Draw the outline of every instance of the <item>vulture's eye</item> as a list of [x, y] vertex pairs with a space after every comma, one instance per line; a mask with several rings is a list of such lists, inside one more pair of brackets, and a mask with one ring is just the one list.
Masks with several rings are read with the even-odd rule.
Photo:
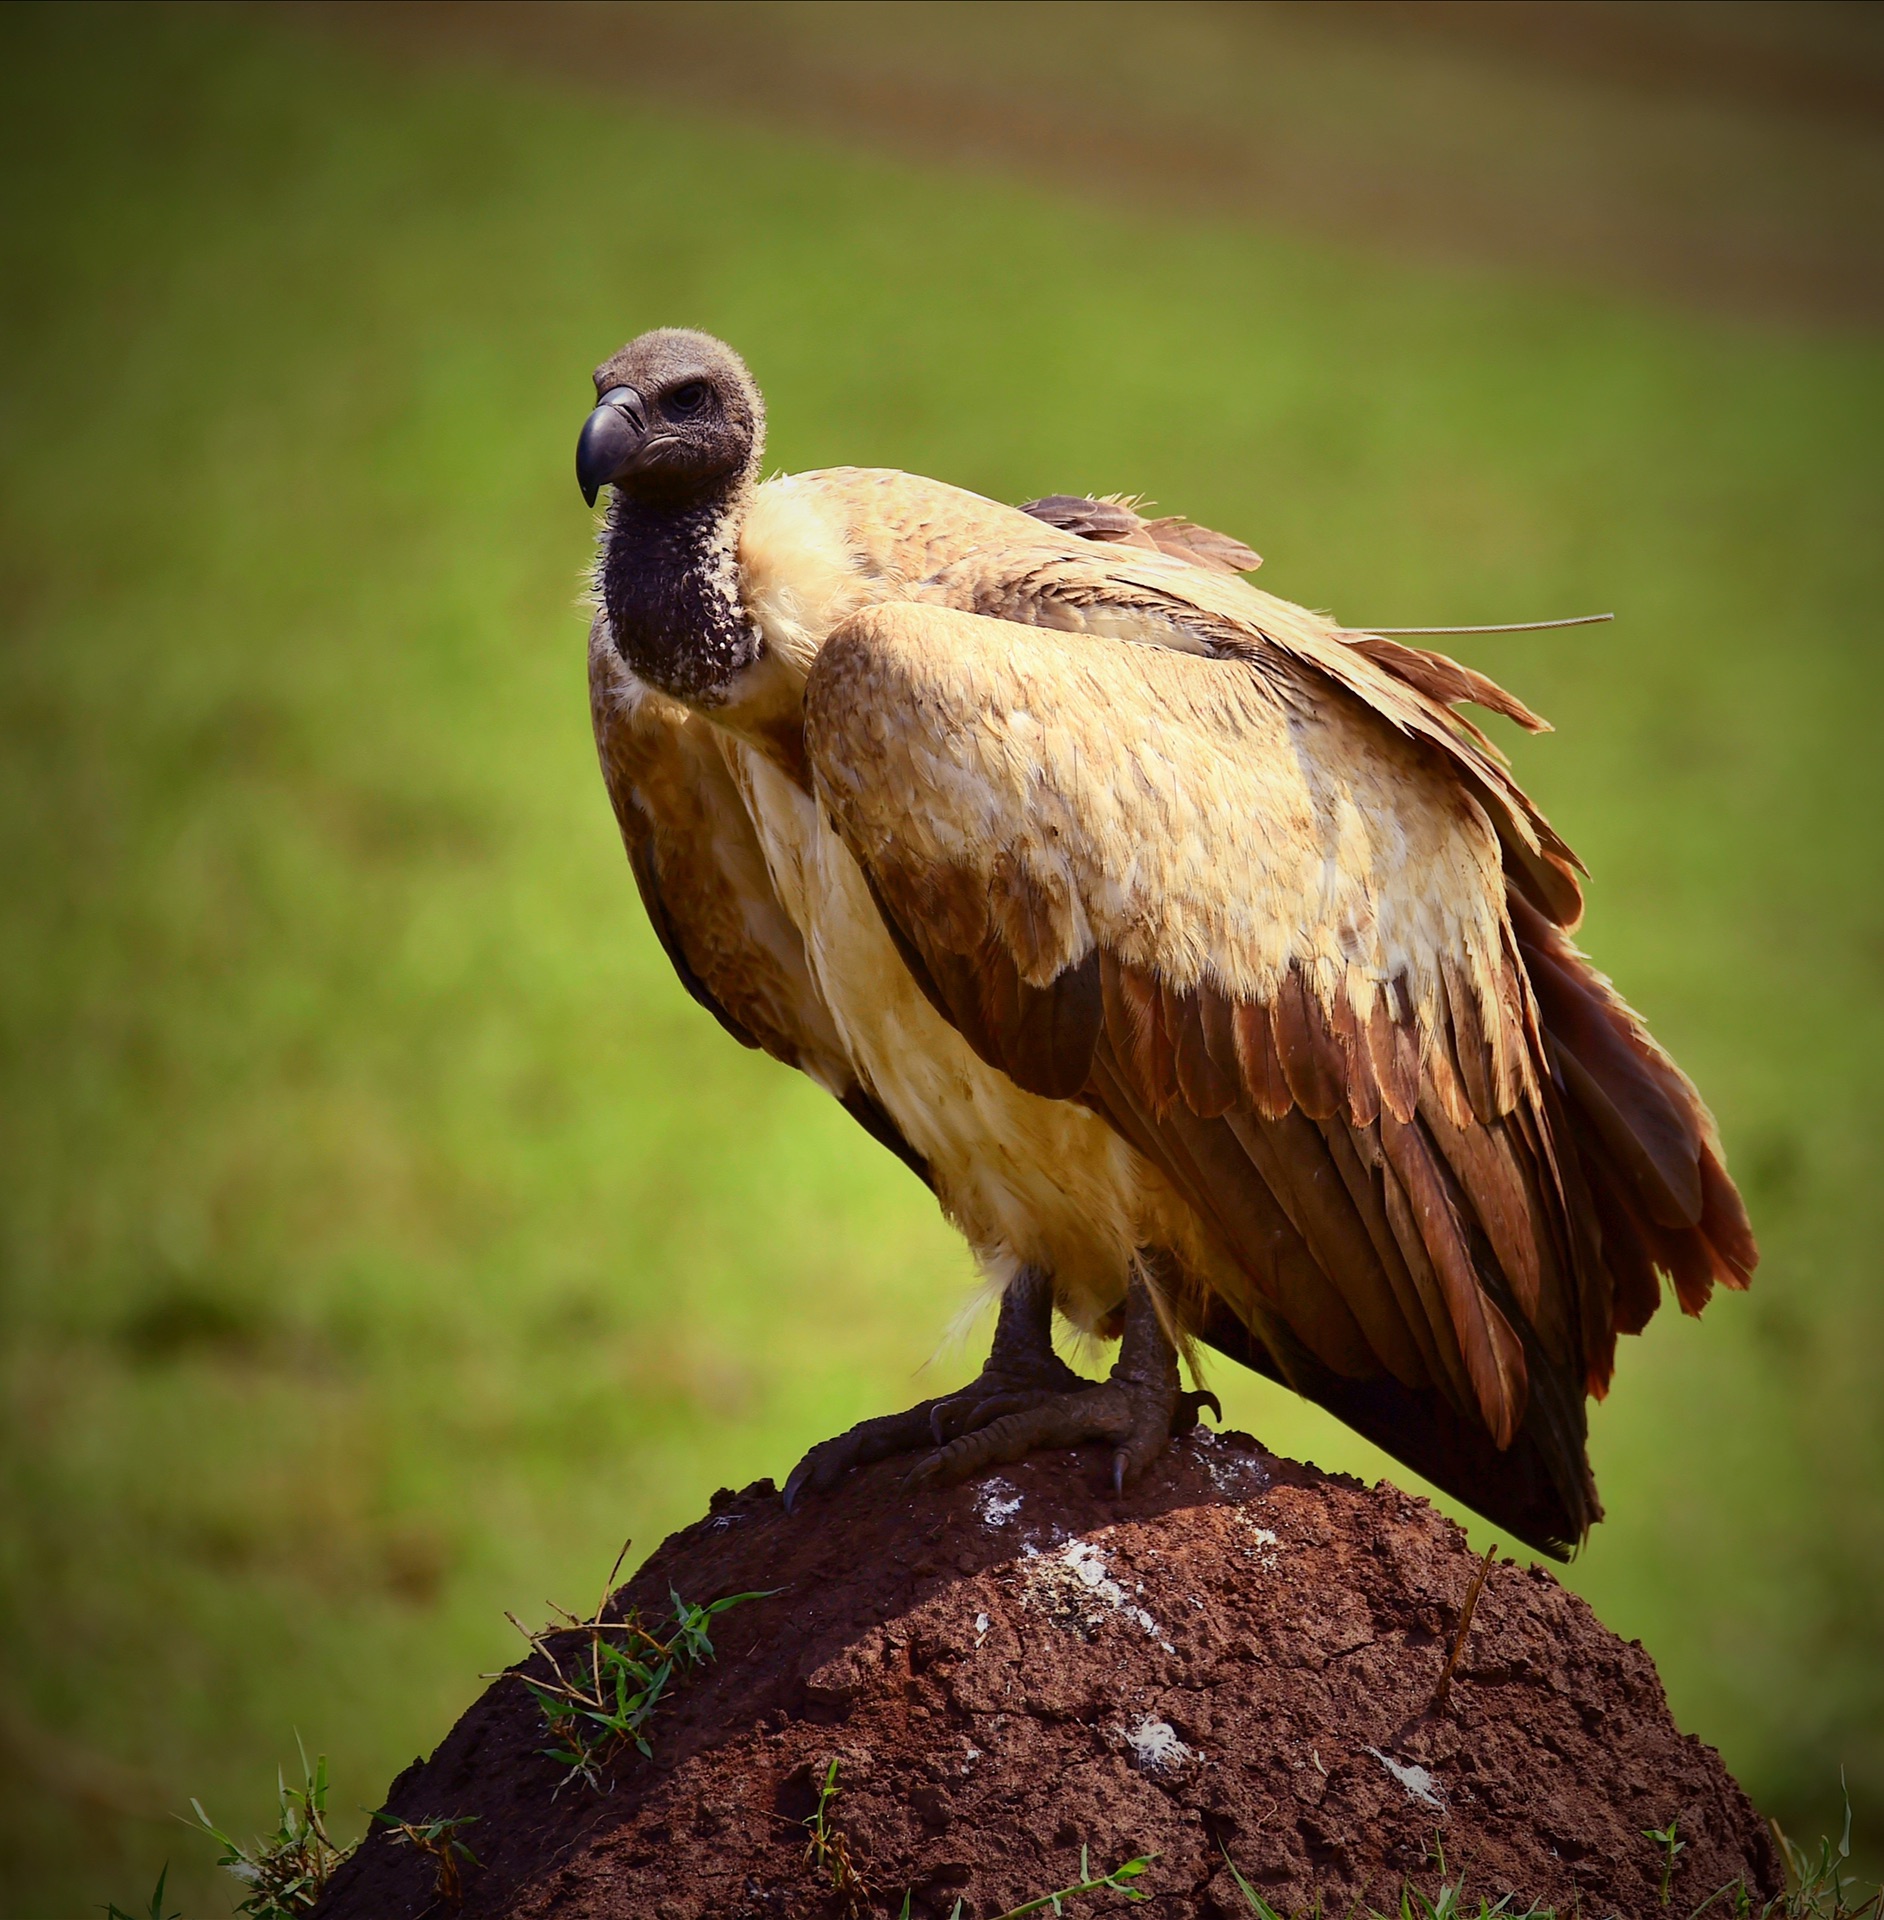
[[709, 389], [704, 381], [690, 381], [672, 390], [666, 397], [666, 409], [670, 414], [680, 417], [687, 417], [699, 411], [706, 401]]

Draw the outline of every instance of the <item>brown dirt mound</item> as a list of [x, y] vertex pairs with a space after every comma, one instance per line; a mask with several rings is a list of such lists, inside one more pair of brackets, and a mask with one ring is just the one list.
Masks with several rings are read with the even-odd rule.
[[[770, 1482], [715, 1497], [711, 1514], [664, 1544], [618, 1598], [665, 1619], [670, 1586], [694, 1602], [757, 1587], [784, 1590], [720, 1616], [716, 1659], [671, 1696], [654, 1724], [652, 1760], [627, 1752], [597, 1794], [545, 1756], [541, 1717], [515, 1677], [494, 1683], [433, 1755], [398, 1778], [387, 1804], [406, 1820], [475, 1814], [462, 1913], [583, 1920], [691, 1920], [884, 1914], [991, 1916], [1073, 1882], [1084, 1845], [1096, 1872], [1155, 1851], [1138, 1885], [1157, 1912], [1248, 1916], [1225, 1856], [1282, 1912], [1321, 1897], [1337, 1913], [1358, 1897], [1395, 1909], [1402, 1880], [1436, 1888], [1435, 1840], [1474, 1892], [1599, 1916], [1683, 1914], [1738, 1877], [1763, 1899], [1781, 1887], [1767, 1830], [1712, 1750], [1675, 1730], [1652, 1663], [1539, 1568], [1493, 1567], [1445, 1704], [1431, 1702], [1477, 1564], [1457, 1526], [1384, 1483], [1372, 1490], [1273, 1457], [1244, 1436], [1198, 1434], [1178, 1444], [1123, 1498], [1105, 1494], [1098, 1452], [1042, 1457], [965, 1486], [904, 1493], [893, 1461], [787, 1517]], [[428, 1859], [382, 1835], [370, 1838], [329, 1888], [321, 1920], [378, 1920], [445, 1912]], [[829, 1813], [868, 1889], [846, 1902], [808, 1864], [806, 1818], [833, 1757], [840, 1791]], [[1685, 1843], [1664, 1908], [1660, 1850], [1642, 1835], [1675, 1820]]]

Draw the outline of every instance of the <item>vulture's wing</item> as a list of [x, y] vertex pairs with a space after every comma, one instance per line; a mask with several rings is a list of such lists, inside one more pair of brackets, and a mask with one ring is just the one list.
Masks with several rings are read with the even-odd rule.
[[805, 959], [801, 937], [775, 896], [756, 835], [727, 760], [724, 738], [681, 705], [646, 687], [627, 670], [598, 615], [589, 638], [591, 707], [600, 763], [626, 850], [649, 920], [684, 987], [735, 1038], [805, 1072], [832, 1093], [870, 1133], [927, 1180], [927, 1170], [880, 1104], [857, 1080]]
[[1489, 819], [1501, 843], [1513, 939], [1538, 1005], [1548, 1082], [1541, 1091], [1574, 1147], [1563, 1170], [1567, 1193], [1588, 1182], [1573, 1211], [1578, 1223], [1594, 1217], [1600, 1254], [1584, 1291], [1587, 1385], [1600, 1396], [1612, 1375], [1615, 1333], [1640, 1331], [1656, 1308], [1656, 1270], [1670, 1276], [1684, 1311], [1699, 1314], [1716, 1282], [1743, 1288], [1759, 1256], [1742, 1204], [1730, 1180], [1712, 1118], [1693, 1087], [1632, 1011], [1566, 936], [1582, 916], [1581, 863], [1511, 776], [1503, 756], [1457, 708], [1474, 703], [1535, 733], [1548, 725], [1509, 692], [1447, 656], [1387, 637], [1348, 630], [1238, 579], [1211, 578], [1164, 558], [1128, 556], [1124, 565], [1079, 554], [991, 565], [984, 550], [933, 574], [924, 596], [1055, 627], [1113, 634], [1136, 642], [1250, 662], [1265, 673], [1291, 679], [1311, 701], [1360, 701], [1407, 739], [1437, 753]]
[[[1546, 1551], [1564, 1551], [1599, 1513], [1584, 1454], [1584, 1390], [1606, 1377], [1624, 1278], [1631, 1257], [1673, 1264], [1677, 1279], [1743, 1281], [1752, 1245], [1694, 1093], [1524, 892], [1570, 867], [1494, 760], [1420, 707], [1404, 712], [1341, 691], [1346, 677], [1242, 626], [1233, 660], [1156, 645], [1074, 644], [1030, 625], [906, 603], [855, 614], [826, 641], [807, 686], [807, 743], [818, 792], [925, 991], [977, 1052], [1032, 1092], [1090, 1103], [1185, 1195], [1225, 1257], [1174, 1308], [1188, 1329], [1322, 1403], [1422, 1472]], [[1612, 1214], [1635, 1249], [1610, 1247]]]

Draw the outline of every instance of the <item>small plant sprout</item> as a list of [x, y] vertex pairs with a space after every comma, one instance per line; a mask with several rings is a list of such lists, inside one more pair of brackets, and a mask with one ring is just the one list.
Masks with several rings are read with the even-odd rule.
[[1409, 1884], [1403, 1884], [1396, 1920], [1508, 1920], [1556, 1920], [1554, 1910], [1531, 1905], [1520, 1910], [1513, 1905], [1514, 1896], [1507, 1895], [1493, 1904], [1480, 1895], [1475, 1906], [1466, 1907], [1463, 1877], [1459, 1883], [1443, 1883], [1432, 1900]]
[[[1110, 1889], [1123, 1892], [1130, 1903], [1146, 1901], [1150, 1896], [1132, 1885], [1157, 1856], [1153, 1854], [1136, 1857], [1109, 1872], [1094, 1876], [1091, 1872], [1087, 1846], [1081, 1846], [1079, 1883], [1034, 1899], [999, 1916], [997, 1920], [1021, 1920], [1025, 1917], [1049, 1909], [1056, 1917], [1064, 1912], [1063, 1902], [1078, 1896]], [[961, 1913], [962, 1903], [957, 1901], [955, 1913]]]
[[180, 1913], [164, 1914], [163, 1909], [165, 1885], [168, 1871], [167, 1862], [160, 1872], [145, 1915], [131, 1915], [113, 1903], [107, 1904], [102, 1910], [106, 1916], [106, 1920], [183, 1920]]
[[1673, 1879], [1679, 1854], [1685, 1850], [1687, 1843], [1677, 1837], [1678, 1820], [1672, 1817], [1664, 1830], [1650, 1829], [1643, 1830], [1643, 1837], [1662, 1849], [1663, 1857], [1659, 1887], [1659, 1903], [1665, 1908], [1670, 1905]]
[[1230, 1856], [1227, 1847], [1219, 1842], [1225, 1863], [1235, 1885], [1250, 1909], [1261, 1920], [1284, 1920], [1284, 1916], [1280, 1915], [1255, 1889], [1241, 1873]]
[[[848, 1838], [835, 1826], [829, 1812], [840, 1791], [837, 1785], [839, 1759], [831, 1758], [818, 1793], [815, 1809], [804, 1823], [810, 1834], [805, 1856], [806, 1862], [845, 1901], [847, 1909], [854, 1911], [858, 1902], [868, 1895], [868, 1887], [851, 1859]], [[905, 1908], [910, 1898], [905, 1894]]]
[[[1123, 1892], [1129, 1902], [1143, 1902], [1151, 1897], [1130, 1885], [1158, 1855], [1154, 1853], [1133, 1859], [1105, 1874], [1091, 1877], [1087, 1847], [1081, 1846], [1080, 1883], [1037, 1898], [997, 1916], [994, 1920], [1015, 1920], [1047, 1910], [1059, 1916], [1064, 1910], [1062, 1903], [1077, 1896], [1109, 1889]], [[962, 1920], [966, 1910], [966, 1902], [959, 1897], [950, 1911], [949, 1920]], [[898, 1920], [910, 1920], [912, 1895], [906, 1891]], [[1280, 1916], [1271, 1915], [1269, 1920], [1280, 1920]]]
[[[1786, 1836], [1775, 1821], [1770, 1823], [1788, 1878], [1788, 1892], [1782, 1912], [1788, 1920], [1884, 1920], [1884, 1888], [1874, 1888], [1870, 1897], [1858, 1905], [1858, 1887], [1847, 1888], [1844, 1876], [1850, 1859], [1852, 1810], [1842, 1767], [1840, 1777], [1844, 1806], [1842, 1833], [1835, 1847], [1829, 1838], [1821, 1838], [1816, 1862]], [[1767, 1909], [1762, 1909], [1758, 1920], [1767, 1920]]]
[[391, 1844], [409, 1845], [435, 1860], [434, 1900], [455, 1906], [462, 1897], [462, 1865], [480, 1865], [469, 1846], [459, 1837], [459, 1830], [477, 1822], [478, 1815], [439, 1817], [420, 1822], [404, 1821], [382, 1810], [373, 1813], [372, 1818], [389, 1828]]
[[[1347, 1920], [1560, 1920], [1555, 1910], [1531, 1904], [1519, 1909], [1512, 1894], [1493, 1902], [1481, 1895], [1471, 1907], [1466, 1905], [1465, 1875], [1456, 1883], [1449, 1880], [1443, 1849], [1436, 1839], [1431, 1855], [1441, 1873], [1441, 1885], [1431, 1898], [1407, 1881], [1401, 1883], [1398, 1904], [1390, 1915], [1372, 1907], [1356, 1906], [1347, 1910]], [[1220, 1842], [1225, 1863], [1239, 1892], [1257, 1920], [1322, 1920], [1323, 1910], [1319, 1894], [1312, 1908], [1292, 1910], [1287, 1916], [1267, 1902], [1241, 1873]], [[1563, 1915], [1561, 1920], [1574, 1920], [1572, 1915]]]
[[[598, 1792], [603, 1789], [602, 1770], [625, 1746], [633, 1745], [645, 1758], [653, 1754], [647, 1728], [671, 1682], [715, 1656], [708, 1628], [713, 1617], [743, 1602], [768, 1597], [774, 1590], [727, 1595], [705, 1606], [691, 1605], [670, 1589], [675, 1626], [665, 1639], [648, 1631], [634, 1610], [613, 1621], [603, 1618], [617, 1576], [632, 1543], [623, 1543], [592, 1616], [585, 1618], [552, 1606], [560, 1620], [534, 1632], [511, 1612], [506, 1616], [548, 1666], [552, 1677], [544, 1681], [518, 1674], [536, 1702], [555, 1745], [541, 1751]], [[552, 1643], [569, 1635], [579, 1636], [577, 1648], [560, 1657]]]
[[[1788, 1891], [1762, 1904], [1740, 1879], [1729, 1881], [1684, 1914], [1687, 1920], [1702, 1920], [1713, 1914], [1724, 1920], [1884, 1920], [1884, 1889], [1876, 1890], [1860, 1904], [1840, 1876], [1849, 1855], [1849, 1819], [1838, 1847], [1826, 1840], [1814, 1862], [1774, 1829], [1788, 1872]], [[1481, 1894], [1468, 1899], [1463, 1872], [1457, 1882], [1450, 1881], [1443, 1852], [1436, 1842], [1432, 1854], [1442, 1882], [1431, 1898], [1409, 1882], [1402, 1881], [1397, 1906], [1388, 1914], [1368, 1904], [1345, 1909], [1346, 1920], [1575, 1920], [1580, 1908], [1562, 1909], [1532, 1903], [1521, 1907], [1512, 1893], [1493, 1901]], [[1255, 1920], [1324, 1920], [1320, 1895], [1309, 1908], [1293, 1908], [1286, 1914], [1266, 1901], [1242, 1874], [1220, 1842], [1225, 1865]], [[1661, 1905], [1670, 1906], [1675, 1859], [1685, 1848], [1672, 1818], [1666, 1829], [1643, 1830], [1644, 1836], [1663, 1850]], [[1605, 1920], [1617, 1920], [1605, 1908]]]
[[217, 1864], [252, 1890], [235, 1911], [256, 1920], [292, 1920], [312, 1907], [334, 1871], [353, 1849], [337, 1845], [328, 1833], [326, 1807], [329, 1788], [326, 1756], [320, 1754], [311, 1767], [297, 1733], [303, 1780], [301, 1788], [289, 1788], [278, 1770], [279, 1823], [275, 1834], [246, 1849], [213, 1823], [198, 1800], [191, 1801], [199, 1826], [221, 1845], [224, 1853]]

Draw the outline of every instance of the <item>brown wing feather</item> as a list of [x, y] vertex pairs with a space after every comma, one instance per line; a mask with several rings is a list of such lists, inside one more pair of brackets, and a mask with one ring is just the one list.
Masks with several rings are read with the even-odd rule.
[[1244, 1091], [1253, 1109], [1266, 1119], [1280, 1119], [1292, 1108], [1294, 1096], [1277, 1042], [1270, 1009], [1256, 1001], [1240, 1000], [1232, 1005], [1232, 1019], [1239, 1069]]
[[[1545, 1274], [1550, 1272], [1552, 1305], [1563, 1283], [1548, 1248], [1548, 1236], [1536, 1230], [1544, 1215], [1542, 1198], [1528, 1174], [1515, 1135], [1501, 1120], [1464, 1128], [1453, 1127], [1433, 1103], [1420, 1117], [1460, 1188], [1472, 1197], [1473, 1211], [1490, 1242], [1500, 1270], [1526, 1317], [1540, 1329], [1546, 1316]], [[1559, 1360], [1571, 1359], [1559, 1340], [1548, 1343]]]
[[1276, 1052], [1294, 1102], [1312, 1121], [1331, 1119], [1345, 1104], [1344, 1067], [1339, 1046], [1325, 1012], [1300, 966], [1292, 966], [1284, 976], [1269, 1011]]
[[1147, 518], [1136, 510], [1138, 502], [1125, 498], [1054, 495], [1026, 503], [1020, 510], [1042, 522], [1087, 539], [1154, 550], [1211, 571], [1235, 575], [1261, 568], [1261, 556], [1237, 539], [1176, 515]]
[[1417, 1107], [1420, 1084], [1419, 1036], [1406, 1005], [1406, 995], [1398, 982], [1384, 982], [1376, 993], [1365, 1028], [1370, 1066], [1383, 1108], [1402, 1123], [1410, 1122]]
[[[1599, 1210], [1630, 1251], [1625, 1261], [1636, 1275], [1635, 1246], [1674, 1281], [1683, 1310], [1698, 1314], [1715, 1284], [1745, 1288], [1759, 1256], [1742, 1201], [1725, 1172], [1724, 1156], [1711, 1115], [1690, 1082], [1648, 1033], [1642, 1022], [1565, 935], [1522, 900], [1514, 898], [1511, 911], [1515, 939], [1536, 993], [1546, 1044], [1557, 1072], [1569, 1132], [1589, 1175]], [[1644, 1304], [1639, 1279], [1631, 1299], [1631, 1319]]]
[[1423, 1243], [1437, 1275], [1481, 1415], [1500, 1450], [1510, 1445], [1522, 1418], [1529, 1386], [1522, 1343], [1488, 1292], [1467, 1231], [1478, 1224], [1472, 1194], [1455, 1179], [1419, 1120], [1405, 1127], [1390, 1118], [1381, 1129], [1382, 1145], [1411, 1207]]
[[1372, 634], [1356, 633], [1344, 636], [1353, 649], [1428, 698], [1449, 708], [1469, 703], [1506, 717], [1532, 733], [1550, 731], [1549, 723], [1529, 709], [1521, 700], [1484, 676], [1445, 655]]
[[[1208, 996], [1208, 1017], [1221, 1020], [1213, 1009], [1224, 1004], [1209, 986], [1180, 991], [1164, 987], [1160, 1014], [1167, 1031], [1174, 1036], [1174, 1062], [1179, 1094], [1191, 1111], [1205, 1119], [1216, 1119], [1237, 1104], [1239, 1089], [1232, 1052], [1228, 1065], [1219, 1065], [1206, 1030]], [[1221, 1030], [1217, 1046], [1222, 1046]]]

